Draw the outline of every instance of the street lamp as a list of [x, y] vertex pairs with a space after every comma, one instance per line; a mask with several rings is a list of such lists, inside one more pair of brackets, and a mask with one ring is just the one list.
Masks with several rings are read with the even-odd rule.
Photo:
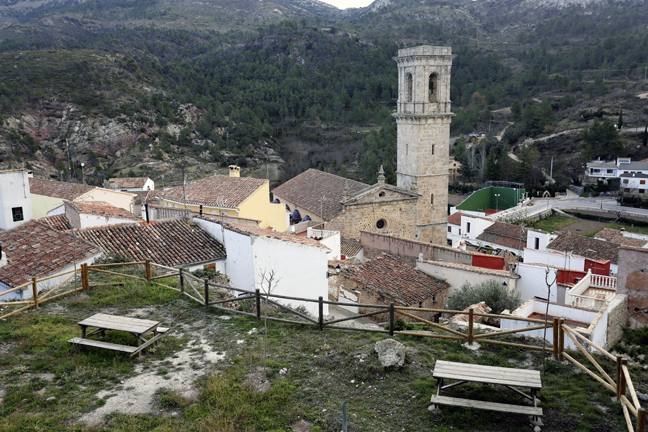
[[499, 210], [498, 204], [499, 198], [502, 195], [498, 193], [494, 194], [494, 195], [496, 199], [496, 212], [500, 211]]
[[82, 183], [85, 184], [84, 169], [85, 163], [83, 162], [80, 163], [81, 168], [82, 178]]

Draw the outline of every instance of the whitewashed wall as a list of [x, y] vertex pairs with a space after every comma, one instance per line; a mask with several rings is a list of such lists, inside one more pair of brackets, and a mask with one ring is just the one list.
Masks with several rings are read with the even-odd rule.
[[[9, 230], [17, 227], [31, 220], [32, 218], [32, 204], [27, 171], [7, 171], [5, 172], [0, 172], [0, 229]], [[23, 220], [14, 222], [13, 217], [12, 209], [18, 207], [22, 208], [23, 216]]]
[[[517, 264], [517, 273], [520, 277], [517, 284], [517, 288], [523, 302], [537, 297], [544, 299], [547, 297], [547, 287], [545, 279], [547, 267], [537, 265], [522, 263]], [[554, 282], [551, 286], [551, 291], [550, 302], [558, 302], [556, 279], [557, 270], [554, 268], [549, 268], [548, 280]]]
[[416, 266], [416, 268], [433, 277], [444, 280], [450, 285], [450, 293], [460, 289], [467, 283], [475, 285], [494, 280], [501, 284], [506, 283], [507, 287], [512, 290], [516, 290], [517, 276], [499, 274], [497, 273], [475, 268], [463, 268], [459, 266], [453, 266], [449, 264], [436, 261], [422, 261], [418, 260]]
[[[461, 232], [463, 237], [473, 240], [484, 232], [485, 229], [491, 226], [495, 222], [482, 218], [474, 217], [463, 215], [461, 219]], [[470, 230], [468, 230], [468, 224], [470, 224]]]
[[548, 250], [537, 250], [528, 248], [524, 250], [524, 263], [533, 264], [539, 264], [564, 269], [583, 271], [585, 262], [584, 258], [576, 255], [572, 255]]
[[556, 235], [534, 230], [529, 229], [527, 232], [527, 239], [526, 248], [530, 249], [535, 250], [535, 242], [536, 238], [540, 241], [537, 250], [545, 250], [548, 244], [556, 238]]

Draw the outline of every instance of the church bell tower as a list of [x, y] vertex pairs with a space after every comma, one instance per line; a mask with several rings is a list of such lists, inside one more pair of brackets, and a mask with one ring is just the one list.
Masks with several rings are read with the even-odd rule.
[[416, 237], [419, 241], [446, 244], [449, 170], [448, 172], [450, 127], [452, 115], [450, 97], [450, 83], [452, 60], [452, 51], [450, 47], [442, 47], [426, 45], [399, 50], [396, 60], [399, 74], [399, 93], [397, 110], [395, 114], [397, 125], [397, 187], [414, 191], [420, 195], [416, 208]]

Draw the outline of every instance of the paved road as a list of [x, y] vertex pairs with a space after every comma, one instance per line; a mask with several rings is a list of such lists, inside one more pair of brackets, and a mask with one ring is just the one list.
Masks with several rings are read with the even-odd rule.
[[648, 218], [648, 209], [644, 209], [620, 206], [616, 199], [609, 197], [585, 198], [571, 197], [569, 196], [565, 198], [534, 199], [532, 205], [527, 207], [530, 216], [541, 212], [549, 208], [564, 210], [574, 209], [599, 210], [603, 210], [616, 212], [620, 212], [627, 215], [633, 215], [642, 216]]

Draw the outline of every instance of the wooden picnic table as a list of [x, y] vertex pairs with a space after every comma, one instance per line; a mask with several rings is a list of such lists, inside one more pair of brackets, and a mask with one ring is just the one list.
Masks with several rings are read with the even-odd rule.
[[[168, 329], [160, 327], [160, 323], [156, 321], [101, 313], [97, 313], [77, 323], [81, 329], [81, 338], [73, 338], [68, 341], [74, 344], [129, 353], [132, 356], [141, 352], [160, 338]], [[106, 330], [121, 331], [133, 334], [137, 340], [137, 346], [118, 344], [88, 338], [91, 336], [98, 334], [105, 336]], [[95, 330], [88, 333], [88, 328], [94, 328]], [[152, 332], [152, 337], [147, 336]]]
[[[538, 407], [537, 393], [542, 387], [540, 372], [535, 370], [508, 368], [444, 361], [438, 360], [435, 365], [433, 377], [437, 379], [437, 394], [432, 396], [431, 400], [433, 411], [439, 405], [456, 406], [526, 415], [530, 416], [535, 431], [539, 432], [542, 425], [541, 418], [543, 414], [542, 408]], [[533, 406], [523, 405], [518, 405], [452, 397], [441, 395], [441, 391], [464, 384], [469, 382], [504, 386], [532, 402]], [[446, 380], [451, 380], [451, 383], [444, 384]]]

